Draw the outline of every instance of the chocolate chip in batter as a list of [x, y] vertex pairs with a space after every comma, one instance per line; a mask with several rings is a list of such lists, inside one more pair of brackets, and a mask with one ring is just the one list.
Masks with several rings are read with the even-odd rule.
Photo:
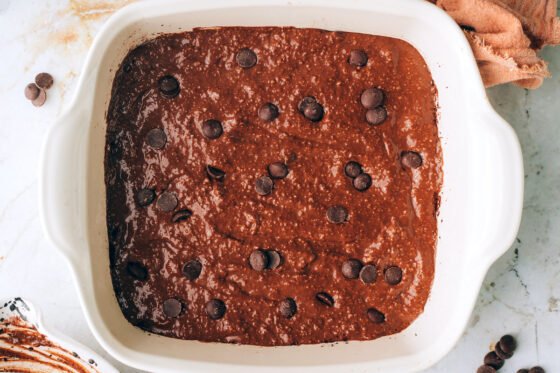
[[225, 172], [222, 170], [218, 168], [208, 165], [207, 164], [206, 170], [209, 177], [214, 180], [221, 181], [225, 178]]
[[223, 133], [223, 129], [222, 125], [219, 121], [214, 119], [210, 119], [203, 122], [202, 127], [202, 132], [205, 137], [212, 140], [219, 138], [222, 134]]
[[333, 307], [334, 305], [334, 301], [333, 297], [329, 294], [325, 292], [320, 292], [316, 294], [316, 299], [321, 303], [329, 307]]
[[24, 91], [25, 97], [29, 100], [34, 100], [39, 96], [40, 92], [40, 88], [34, 83], [31, 83], [26, 86]]
[[160, 210], [164, 212], [168, 212], [172, 211], [177, 207], [178, 203], [177, 197], [176, 197], [174, 193], [170, 192], [165, 192], [160, 195], [160, 196], [157, 201], [157, 206]]
[[236, 55], [236, 60], [239, 66], [245, 69], [251, 68], [252, 67], [256, 65], [257, 61], [257, 56], [254, 51], [248, 48], [241, 48]]
[[529, 373], [529, 370], [527, 369], [520, 369], [516, 372], [519, 373]]
[[249, 257], [249, 263], [252, 269], [258, 271], [262, 271], [267, 268], [268, 268], [269, 262], [269, 258], [267, 254], [267, 253], [260, 249], [257, 249], [252, 252]]
[[359, 275], [363, 265], [362, 264], [358, 259], [352, 259], [354, 258], [347, 260], [343, 263], [341, 267], [341, 271], [344, 277], [348, 279], [354, 279], [358, 278]]
[[332, 223], [336, 224], [340, 224], [346, 222], [348, 218], [348, 211], [345, 207], [338, 205], [334, 206], [332, 206], [327, 209], [327, 219]]
[[309, 96], [303, 99], [298, 106], [299, 111], [304, 115], [304, 117], [314, 122], [318, 122], [323, 118], [324, 114], [324, 109], [322, 105], [318, 103], [315, 97]]
[[365, 284], [369, 284], [375, 282], [375, 281], [377, 277], [377, 271], [375, 266], [371, 264], [367, 264], [369, 265], [364, 265], [359, 274], [360, 280]]
[[384, 93], [381, 89], [373, 87], [374, 88], [369, 88], [363, 91], [360, 97], [360, 101], [363, 106], [367, 109], [373, 109], [379, 107], [383, 103], [384, 99]]
[[146, 188], [144, 188], [139, 190], [136, 194], [136, 200], [139, 205], [143, 207], [150, 205], [154, 200], [156, 195], [155, 194], [154, 190]]
[[385, 280], [389, 285], [396, 285], [400, 283], [402, 279], [402, 269], [396, 266], [391, 266], [386, 269], [384, 274]]
[[192, 216], [192, 211], [191, 211], [188, 209], [183, 209], [175, 212], [172, 217], [172, 222], [176, 223], [179, 222], [186, 220]]
[[272, 121], [278, 117], [279, 115], [279, 110], [277, 106], [272, 103], [266, 103], [259, 108], [258, 113], [259, 118], [264, 121], [268, 122]]
[[146, 280], [148, 276], [148, 272], [145, 266], [139, 262], [135, 261], [129, 261], [127, 264], [126, 269], [128, 274], [135, 278], [139, 280]]
[[423, 164], [423, 160], [420, 154], [416, 152], [412, 151], [402, 151], [401, 154], [400, 158], [401, 164], [405, 167], [415, 169], [415, 168], [419, 168]]
[[351, 161], [347, 162], [344, 168], [345, 175], [351, 178], [355, 178], [362, 173], [362, 167], [358, 162], [354, 161]]
[[54, 80], [51, 74], [44, 72], [37, 74], [35, 78], [35, 84], [39, 87], [46, 90], [50, 88], [53, 84]]
[[372, 184], [372, 180], [370, 175], [366, 173], [362, 173], [355, 178], [353, 179], [352, 183], [355, 189], [359, 191], [364, 191], [370, 188]]
[[169, 317], [174, 318], [180, 315], [182, 311], [183, 307], [183, 305], [181, 301], [175, 298], [169, 298], [163, 302], [163, 311], [165, 315]]
[[171, 98], [175, 97], [179, 94], [180, 88], [178, 80], [174, 76], [166, 75], [159, 79], [158, 86], [159, 84], [159, 89], [163, 96], [167, 98]]
[[261, 176], [256, 180], [255, 185], [255, 189], [258, 194], [262, 196], [268, 195], [272, 192], [274, 185], [274, 184], [271, 178], [267, 176]]
[[276, 179], [281, 179], [285, 178], [288, 174], [289, 171], [287, 165], [281, 162], [274, 162], [270, 164], [269, 164], [267, 168], [269, 174], [271, 178]]
[[499, 342], [498, 342], [500, 346], [502, 351], [508, 354], [513, 354], [517, 346], [517, 344], [514, 338], [510, 335], [505, 335], [500, 338]]
[[496, 371], [493, 367], [486, 365], [482, 365], [477, 369], [476, 373], [496, 373]]
[[282, 258], [279, 252], [275, 250], [268, 250], [267, 249], [266, 254], [268, 258], [268, 263], [267, 268], [273, 270], [279, 267], [282, 263]]
[[368, 57], [365, 51], [361, 49], [355, 49], [350, 52], [350, 55], [348, 59], [348, 63], [354, 66], [361, 67], [365, 66], [366, 65], [368, 61]]
[[369, 308], [367, 311], [367, 315], [370, 321], [376, 324], [379, 324], [384, 322], [385, 320], [385, 316], [382, 312], [375, 308]]
[[507, 352], [503, 351], [502, 347], [501, 347], [500, 343], [497, 343], [494, 350], [497, 355], [498, 356], [502, 359], [505, 360], [509, 359], [513, 356], [513, 352]]
[[226, 306], [223, 301], [222, 301], [218, 299], [211, 299], [206, 305], [206, 312], [209, 317], [214, 320], [220, 319], [225, 315], [226, 311]]
[[381, 106], [371, 109], [369, 109], [366, 113], [366, 120], [369, 124], [373, 125], [377, 125], [381, 124], [386, 120], [387, 116], [387, 112], [385, 108]]
[[125, 73], [129, 73], [131, 72], [133, 67], [133, 63], [130, 61], [128, 62], [126, 62], [123, 66], [123, 70]]
[[196, 260], [191, 260], [184, 264], [184, 265], [182, 269], [182, 272], [186, 279], [190, 281], [196, 280], [200, 275], [202, 270], [202, 265], [200, 261]]
[[280, 312], [282, 316], [288, 319], [289, 319], [294, 316], [297, 312], [297, 305], [294, 299], [290, 298], [287, 298], [280, 302], [279, 307]]
[[484, 364], [492, 367], [498, 370], [505, 364], [504, 360], [499, 357], [495, 352], [496, 351], [492, 351], [488, 353], [487, 353], [484, 358]]
[[147, 144], [151, 147], [155, 149], [161, 149], [165, 146], [167, 139], [165, 132], [162, 129], [158, 128], [154, 128], [149, 131], [146, 136], [145, 140]]

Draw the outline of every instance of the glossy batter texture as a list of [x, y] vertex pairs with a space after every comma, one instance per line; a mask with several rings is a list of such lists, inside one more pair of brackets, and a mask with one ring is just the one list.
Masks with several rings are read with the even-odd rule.
[[108, 116], [105, 174], [107, 191], [107, 220], [113, 282], [118, 301], [127, 320], [148, 331], [177, 338], [271, 346], [372, 339], [401, 331], [422, 313], [433, 280], [437, 226], [436, 215], [442, 181], [442, 161], [437, 126], [437, 92], [428, 69], [420, 54], [406, 42], [386, 37], [308, 29], [263, 27], [199, 29], [183, 33], [162, 35], [135, 48], [126, 57], [116, 74]]

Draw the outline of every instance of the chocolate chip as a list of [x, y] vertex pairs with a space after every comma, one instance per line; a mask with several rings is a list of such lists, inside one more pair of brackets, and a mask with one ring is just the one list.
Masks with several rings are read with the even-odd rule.
[[158, 86], [159, 84], [159, 89], [163, 96], [167, 98], [172, 98], [177, 96], [180, 92], [180, 88], [178, 80], [174, 76], [166, 75], [159, 79]]
[[147, 144], [151, 147], [155, 149], [161, 149], [165, 146], [167, 139], [165, 132], [161, 129], [157, 128], [154, 128], [149, 131], [146, 135], [145, 140]]
[[419, 168], [423, 164], [423, 160], [420, 154], [416, 152], [412, 151], [402, 151], [401, 154], [400, 158], [401, 164], [405, 167], [415, 169], [415, 168]]
[[185, 263], [182, 269], [182, 272], [186, 279], [190, 281], [196, 280], [200, 275], [202, 270], [202, 264], [197, 260], [192, 260], [186, 263]]
[[255, 183], [255, 189], [258, 194], [262, 196], [268, 195], [272, 192], [274, 185], [274, 184], [271, 178], [267, 176], [263, 176], [259, 178], [258, 178]]
[[348, 212], [346, 208], [342, 206], [336, 205], [337, 206], [332, 206], [327, 209], [327, 219], [332, 223], [336, 224], [340, 224], [346, 222], [348, 218]]
[[370, 188], [372, 184], [372, 180], [370, 175], [366, 173], [363, 173], [359, 175], [351, 182], [356, 190], [360, 191], [364, 191]]
[[350, 259], [343, 262], [343, 263], [341, 267], [341, 271], [344, 277], [348, 279], [354, 279], [358, 278], [360, 271], [362, 268], [362, 264], [359, 260], [355, 259]]
[[360, 101], [363, 106], [367, 109], [373, 109], [379, 107], [383, 103], [384, 99], [384, 94], [382, 90], [378, 88], [370, 88], [363, 91], [360, 97]]
[[258, 113], [259, 118], [264, 121], [268, 122], [272, 121], [278, 117], [279, 115], [279, 110], [277, 106], [271, 103], [266, 103], [259, 108]]
[[382, 312], [375, 308], [369, 308], [367, 311], [367, 316], [370, 321], [376, 324], [379, 324], [384, 322], [385, 320], [385, 316]]
[[133, 66], [132, 62], [128, 61], [130, 62], [126, 62], [123, 66], [123, 71], [126, 73], [130, 73], [132, 70]]
[[355, 178], [362, 173], [362, 167], [358, 162], [354, 161], [351, 161], [347, 162], [344, 168], [345, 175], [351, 178]]
[[126, 269], [129, 275], [139, 280], [146, 280], [148, 276], [148, 272], [145, 266], [139, 262], [135, 261], [129, 261], [127, 264]]
[[386, 120], [387, 116], [387, 112], [385, 108], [381, 106], [376, 108], [367, 110], [366, 115], [366, 120], [369, 124], [373, 125], [377, 125], [381, 124]]
[[500, 343], [497, 343], [495, 347], [495, 352], [501, 359], [506, 360], [512, 357], [513, 356], [513, 352], [509, 353], [502, 350]]
[[385, 280], [388, 284], [392, 285], [396, 285], [400, 283], [402, 279], [402, 269], [396, 266], [391, 266], [386, 269], [384, 274]]
[[176, 223], [182, 221], [186, 220], [192, 216], [192, 211], [191, 211], [187, 209], [183, 209], [175, 212], [172, 217], [172, 222]]
[[316, 294], [316, 299], [321, 303], [329, 307], [333, 307], [334, 305], [334, 301], [333, 297], [329, 294], [325, 292], [320, 292]]
[[54, 80], [52, 76], [48, 73], [43, 72], [36, 75], [35, 80], [35, 84], [39, 87], [46, 90], [50, 88], [53, 84]]
[[33, 101], [32, 99], [32, 104], [37, 107], [39, 107], [43, 106], [46, 101], [47, 97], [46, 91], [44, 89], [40, 89], [39, 91], [39, 95]]
[[268, 269], [274, 270], [280, 266], [282, 262], [282, 258], [279, 252], [275, 250], [268, 250], [267, 249], [266, 254], [268, 258]]
[[282, 316], [288, 319], [289, 319], [294, 316], [297, 312], [297, 305], [294, 299], [290, 298], [287, 298], [280, 302], [279, 307], [280, 312]]
[[545, 371], [542, 367], [538, 366], [534, 367], [532, 367], [529, 371], [529, 373], [545, 373]]
[[226, 306], [223, 301], [222, 301], [218, 299], [211, 299], [206, 305], [206, 312], [209, 317], [214, 320], [221, 319], [224, 315], [226, 312]]
[[222, 134], [223, 133], [223, 129], [222, 125], [219, 121], [214, 119], [210, 119], [203, 122], [202, 127], [202, 132], [205, 137], [212, 140], [215, 139], [219, 138]]
[[516, 372], [519, 373], [529, 373], [529, 370], [527, 369], [520, 369]]
[[257, 62], [257, 56], [254, 51], [248, 48], [241, 48], [236, 55], [236, 60], [239, 66], [245, 69], [253, 67]]
[[368, 284], [375, 282], [375, 281], [377, 277], [377, 271], [375, 266], [370, 264], [366, 265], [364, 265], [359, 274], [360, 279], [363, 283]]
[[258, 271], [262, 271], [268, 267], [269, 263], [269, 258], [267, 254], [262, 250], [261, 249], [257, 249], [252, 252], [249, 257], [249, 263], [252, 269]]
[[140, 189], [136, 194], [136, 200], [139, 205], [143, 207], [150, 205], [154, 200], [156, 195], [155, 194], [154, 190], [146, 188], [142, 189]]
[[285, 178], [288, 174], [289, 171], [287, 165], [281, 162], [276, 162], [269, 164], [267, 168], [269, 174], [271, 178], [276, 179], [281, 179]]
[[160, 196], [157, 201], [157, 206], [161, 211], [165, 212], [169, 212], [174, 210], [178, 204], [178, 202], [177, 198], [174, 193], [170, 192], [165, 192], [160, 195]]
[[324, 110], [322, 106], [316, 101], [315, 97], [309, 96], [303, 99], [298, 106], [299, 111], [304, 115], [304, 117], [314, 122], [318, 122], [323, 118], [324, 114]]
[[222, 170], [212, 166], [208, 165], [207, 164], [206, 170], [209, 177], [214, 180], [221, 181], [225, 178], [225, 172]]
[[517, 346], [515, 339], [510, 335], [505, 335], [503, 336], [502, 336], [498, 343], [499, 343], [502, 351], [509, 354], [509, 353], [513, 354]]
[[34, 83], [31, 83], [26, 86], [24, 91], [25, 97], [29, 100], [34, 100], [39, 96], [40, 90], [38, 86]]
[[180, 315], [182, 311], [183, 307], [182, 302], [175, 298], [169, 298], [163, 302], [163, 311], [166, 316], [174, 318]]
[[476, 373], [496, 373], [496, 371], [493, 367], [486, 365], [482, 365], [477, 369]]
[[494, 351], [490, 351], [492, 352], [487, 353], [484, 358], [484, 364], [492, 367], [498, 370], [505, 364], [504, 360], [499, 357]]
[[361, 67], [365, 66], [366, 65], [368, 61], [368, 57], [365, 51], [361, 49], [355, 49], [350, 52], [350, 55], [348, 59], [348, 63], [354, 66]]

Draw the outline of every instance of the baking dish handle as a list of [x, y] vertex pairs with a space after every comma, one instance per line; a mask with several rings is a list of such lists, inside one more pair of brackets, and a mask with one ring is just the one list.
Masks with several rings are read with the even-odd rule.
[[71, 108], [64, 113], [50, 129], [43, 145], [40, 167], [39, 186], [41, 215], [43, 227], [47, 236], [56, 248], [60, 251], [71, 261], [77, 259], [78, 252], [77, 248], [86, 242], [84, 229], [85, 225], [81, 223], [85, 217], [85, 208], [79, 203], [83, 200], [86, 167], [84, 162], [85, 154], [87, 127], [82, 124], [87, 122], [87, 113], [83, 110]]
[[489, 266], [507, 250], [515, 239], [520, 225], [523, 202], [523, 188], [524, 182], [523, 159], [518, 138], [513, 128], [487, 104], [481, 107], [488, 107], [479, 116], [476, 125], [483, 127], [478, 131], [473, 131], [473, 136], [477, 136], [477, 141], [471, 142], [481, 144], [471, 156], [477, 159], [472, 164], [470, 172], [472, 180], [477, 180], [469, 186], [478, 190], [470, 194], [471, 198], [477, 198], [470, 206], [482, 206], [483, 211], [476, 211], [471, 217], [471, 226], [474, 230], [470, 236], [478, 241], [472, 246], [482, 251], [473, 256], [473, 260], [485, 262]]

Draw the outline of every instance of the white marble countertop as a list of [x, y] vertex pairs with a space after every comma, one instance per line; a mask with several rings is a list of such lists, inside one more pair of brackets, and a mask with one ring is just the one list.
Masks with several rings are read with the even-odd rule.
[[[68, 102], [74, 90], [78, 75], [91, 41], [103, 20], [125, 1], [104, 2], [91, 0], [41, 1], [0, 0], [0, 292], [0, 298], [17, 295], [27, 298], [37, 304], [54, 327], [98, 351], [123, 372], [136, 371], [120, 364], [105, 353], [93, 337], [86, 324], [69, 271], [61, 258], [44, 238], [38, 214], [38, 158], [45, 133]], [[505, 255], [494, 264], [487, 275], [468, 328], [454, 350], [437, 365], [425, 372], [435, 373], [452, 372], [474, 373], [491, 343], [505, 333], [512, 333], [518, 337], [518, 351], [500, 372], [513, 373], [520, 368], [540, 364], [550, 373], [560, 372], [560, 242], [560, 104], [560, 48], [544, 50], [543, 54], [550, 63], [550, 69], [554, 76], [537, 91], [528, 91], [509, 85], [490, 89], [488, 93], [494, 106], [516, 130], [523, 148], [526, 173], [524, 213], [517, 241]], [[34, 108], [23, 96], [23, 88], [41, 71], [51, 72], [55, 79], [55, 86], [49, 90], [47, 103], [41, 108]]]

